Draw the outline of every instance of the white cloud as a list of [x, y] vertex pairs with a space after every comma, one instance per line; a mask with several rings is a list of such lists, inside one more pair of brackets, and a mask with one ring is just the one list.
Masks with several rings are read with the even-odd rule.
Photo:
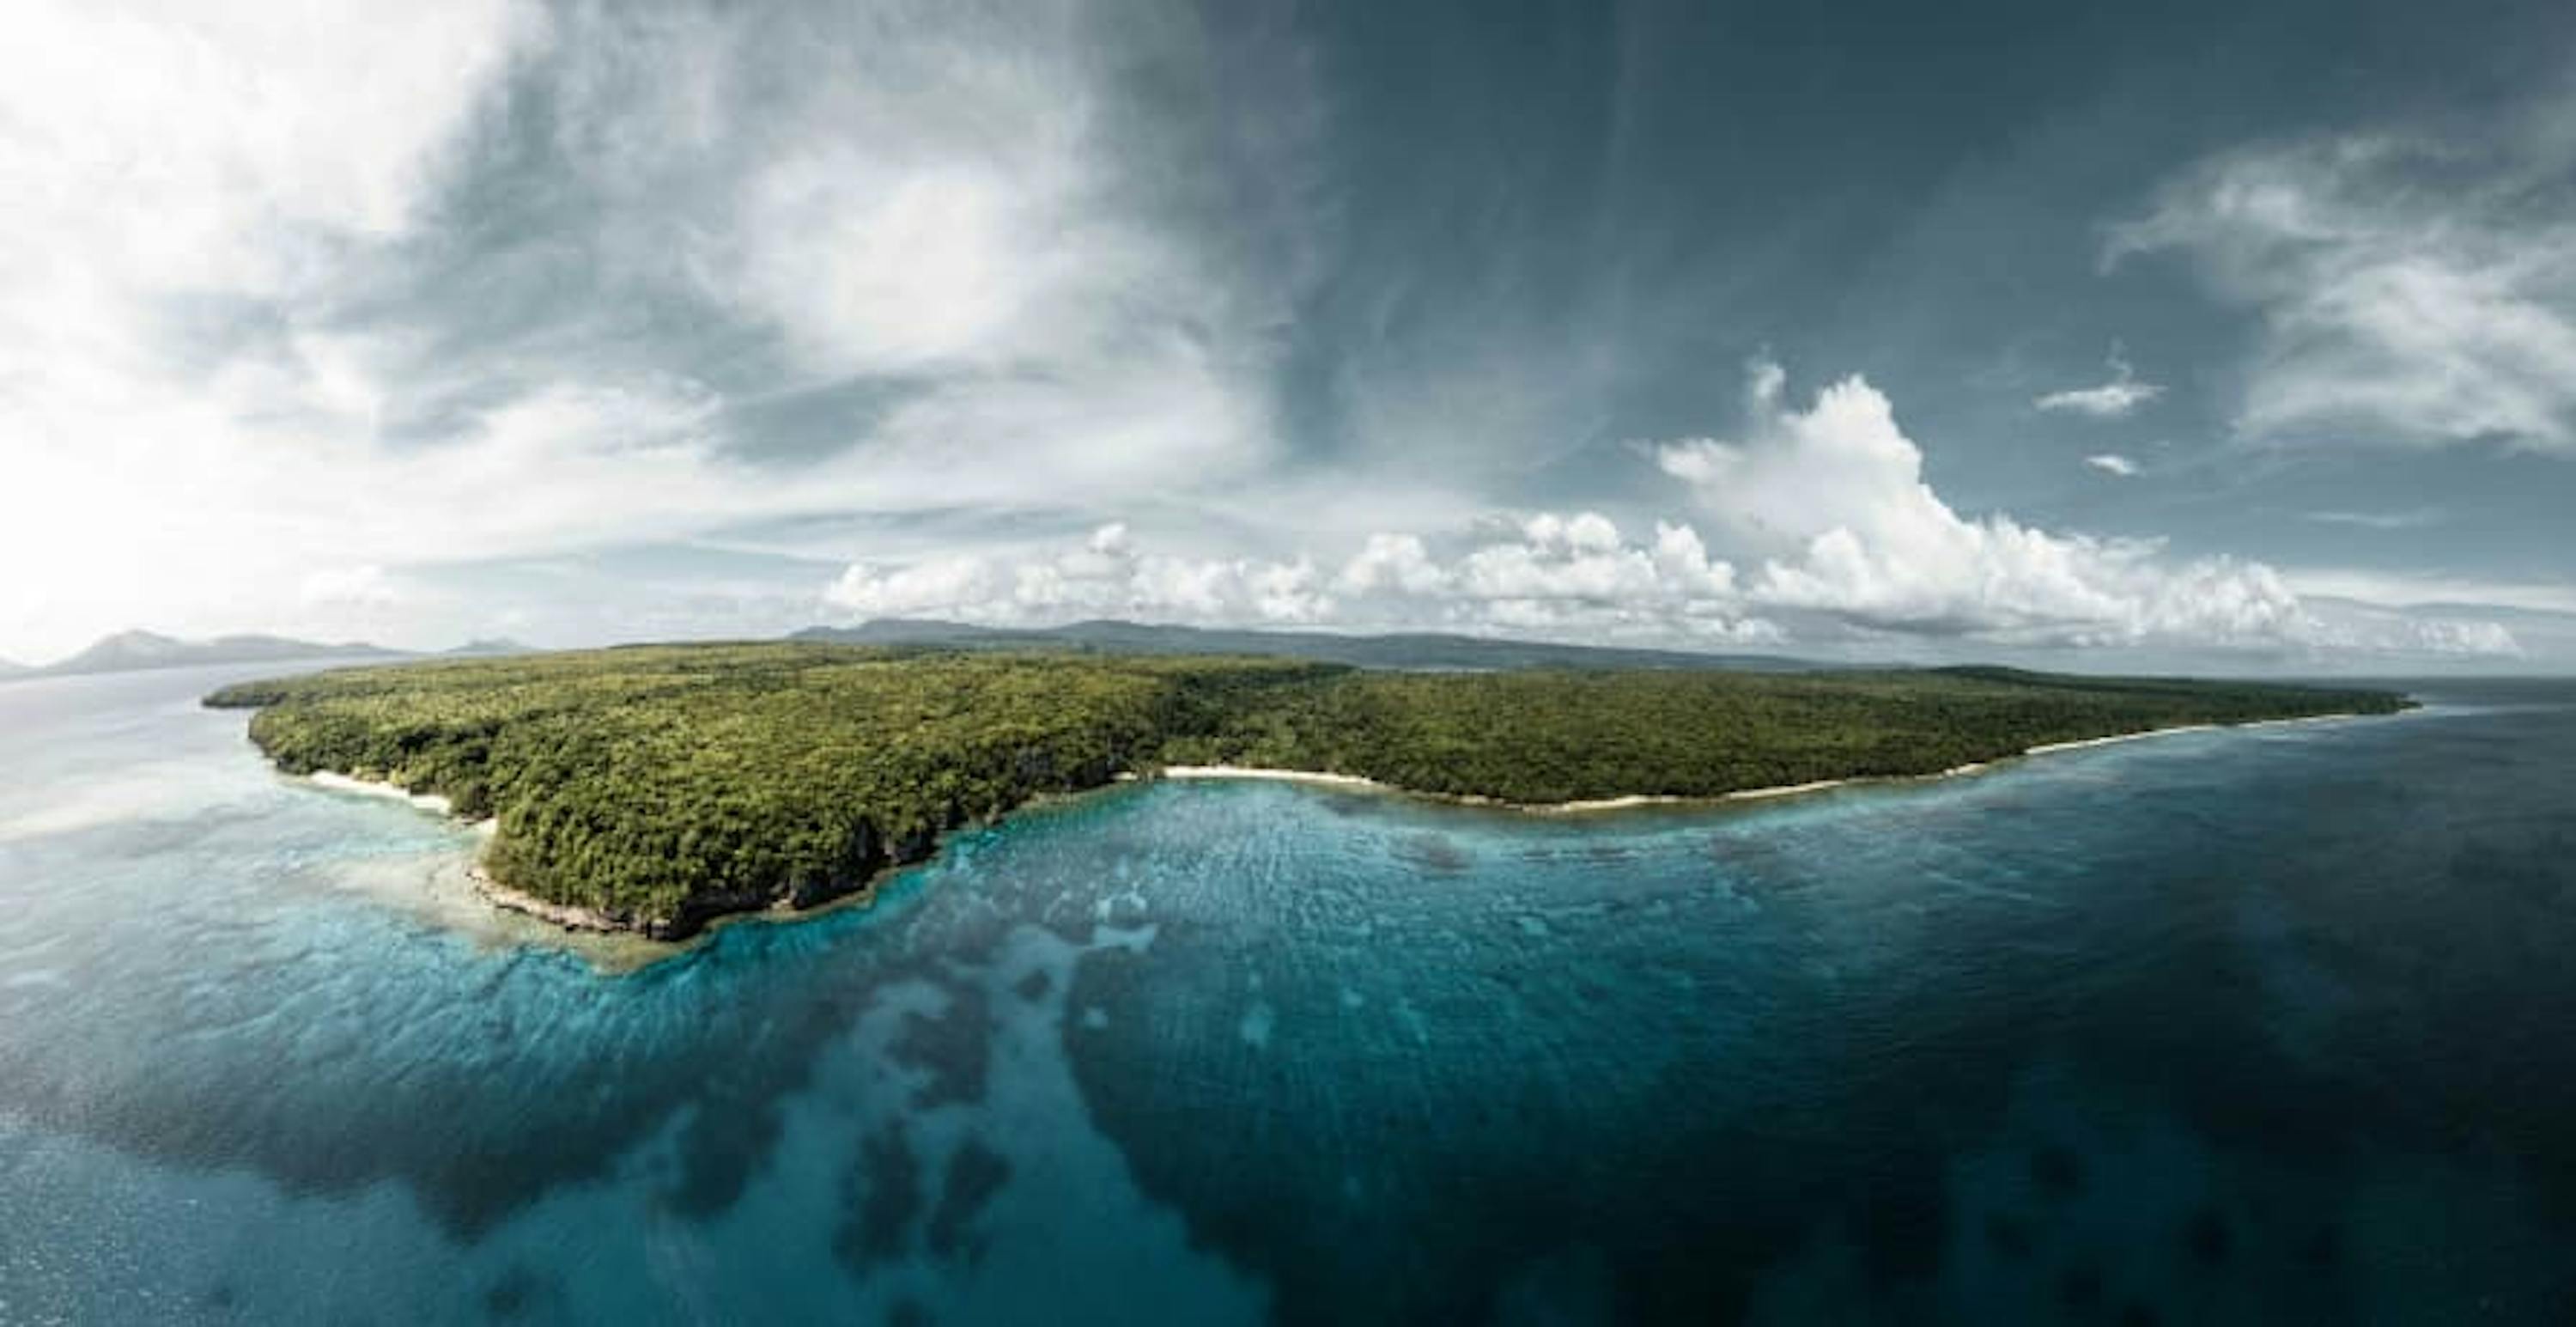
[[2095, 386], [2057, 391], [2037, 397], [2033, 403], [2038, 410], [2053, 412], [2071, 412], [2104, 419], [2123, 417], [2161, 395], [2162, 385], [2136, 380], [2131, 364], [2115, 349], [2106, 362], [2114, 372], [2110, 380]]
[[1442, 592], [1450, 583], [1449, 572], [1433, 562], [1422, 538], [1409, 534], [1371, 533], [1360, 553], [1353, 557], [1341, 573], [1336, 585], [1344, 592], [1355, 595], [1378, 593], [1424, 596]]
[[852, 565], [824, 591], [825, 601], [855, 617], [934, 615], [981, 622], [1049, 623], [1090, 616], [1119, 615], [1212, 624], [1332, 623], [1343, 626], [1473, 629], [1564, 635], [1601, 629], [1623, 635], [1740, 643], [1779, 640], [1776, 625], [1743, 615], [1732, 594], [1731, 567], [1709, 559], [1696, 534], [1683, 526], [1659, 524], [1652, 544], [1629, 544], [1613, 522], [1597, 513], [1539, 513], [1461, 542], [1455, 556], [1441, 560], [1420, 535], [1379, 533], [1329, 574], [1310, 559], [1191, 558], [1142, 552], [1122, 524], [1107, 525], [1074, 551], [925, 559], [900, 566]]
[[1463, 598], [1496, 602], [1630, 605], [1731, 600], [1733, 569], [1723, 562], [1710, 563], [1696, 533], [1680, 526], [1658, 525], [1656, 542], [1650, 546], [1629, 545], [1613, 523], [1598, 513], [1584, 512], [1568, 518], [1542, 512], [1523, 523], [1518, 540], [1488, 543], [1465, 554], [1450, 581]]
[[2285, 576], [2302, 595], [2336, 597], [2382, 607], [2401, 609], [2432, 605], [2474, 605], [2576, 615], [2576, 586], [2561, 582], [2500, 580], [2493, 578], [2446, 575], [2441, 573], [2362, 568], [2307, 567], [2289, 570]]
[[2520, 660], [2530, 653], [2516, 632], [2501, 622], [2440, 612], [2393, 608], [2344, 599], [2316, 598], [2309, 600], [2313, 622], [2309, 634], [2314, 656], [2338, 662], [2377, 657], [2443, 662], [2491, 662]]
[[1697, 533], [1686, 526], [1658, 521], [1652, 543], [1631, 544], [1608, 518], [1586, 511], [1568, 518], [1543, 513], [1523, 521], [1516, 539], [1488, 540], [1462, 554], [1453, 579], [1467, 612], [1523, 623], [1588, 621], [1636, 628], [1665, 624], [1678, 633], [1748, 641], [1776, 639], [1776, 626], [1745, 616], [1733, 585], [1733, 567], [1709, 557]]
[[1321, 573], [1306, 560], [1198, 559], [1140, 552], [1123, 522], [1098, 528], [1081, 547], [1059, 553], [941, 555], [895, 566], [853, 563], [824, 592], [824, 602], [855, 617], [933, 616], [992, 623], [1053, 622], [1108, 615], [1207, 622], [1305, 623], [1319, 619], [1332, 607]]
[[826, 602], [866, 617], [903, 617], [934, 613], [949, 613], [974, 618], [1009, 600], [1012, 579], [990, 558], [953, 554], [886, 570], [853, 563], [824, 593]]
[[2255, 311], [2264, 332], [2239, 416], [2240, 427], [2257, 437], [2319, 436], [2429, 445], [2493, 438], [2540, 450], [2576, 451], [2576, 186], [2576, 137], [2548, 122], [2554, 106], [2536, 120], [2477, 126], [2474, 134], [2361, 134], [2258, 145], [2204, 161], [2161, 186], [2148, 213], [2113, 230], [2105, 263], [2168, 249], [2189, 254], [2219, 297]]
[[2349, 526], [2381, 531], [2421, 528], [2443, 523], [2448, 515], [2440, 508], [2427, 507], [2389, 511], [2316, 510], [2302, 513], [2304, 519], [2321, 524]]
[[2085, 457], [2086, 465], [2116, 477], [2125, 478], [2133, 477], [2141, 472], [2137, 463], [2124, 455], [2113, 453], [2103, 453]]
[[2224, 559], [2168, 560], [2156, 544], [2047, 533], [1998, 514], [1975, 520], [1960, 516], [1922, 479], [1922, 452], [1897, 426], [1889, 400], [1857, 376], [1830, 385], [1803, 411], [1786, 402], [1778, 366], [1761, 364], [1753, 370], [1751, 430], [1742, 441], [1690, 440], [1665, 445], [1656, 453], [1663, 470], [1690, 484], [1701, 506], [1765, 558], [1744, 589], [1752, 604], [1823, 611], [1879, 628], [2079, 643], [2173, 641], [2197, 644], [2277, 644], [2296, 635], [2302, 620], [2297, 599], [2268, 567]]
[[2423, 652], [2440, 655], [2520, 657], [2525, 653], [2513, 633], [2501, 624], [2490, 621], [2431, 620], [2411, 624], [2415, 636], [2410, 646]]

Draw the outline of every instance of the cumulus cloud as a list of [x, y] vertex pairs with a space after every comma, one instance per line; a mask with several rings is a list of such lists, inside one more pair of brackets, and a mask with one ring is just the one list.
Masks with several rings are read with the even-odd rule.
[[1310, 559], [1197, 558], [1144, 552], [1121, 523], [1104, 526], [1079, 547], [1058, 552], [928, 558], [897, 566], [855, 563], [823, 591], [825, 602], [855, 618], [928, 614], [980, 622], [1047, 623], [1106, 614], [1237, 626], [1328, 622], [1345, 626], [1474, 629], [1561, 635], [1599, 629], [1626, 635], [1736, 643], [1780, 640], [1776, 625], [1744, 614], [1732, 591], [1732, 568], [1711, 558], [1689, 527], [1660, 523], [1651, 542], [1633, 542], [1599, 512], [1539, 513], [1454, 539], [1445, 557], [1419, 535], [1378, 533], [1330, 572]]
[[1803, 410], [1788, 399], [1779, 366], [1761, 362], [1752, 368], [1748, 428], [1739, 440], [1691, 439], [1665, 445], [1655, 452], [1662, 469], [1689, 484], [1700, 505], [1761, 561], [1738, 578], [1741, 601], [1753, 610], [1818, 612], [1870, 629], [2029, 644], [2134, 645], [2257, 651], [2303, 657], [2355, 653], [2406, 656], [2512, 655], [2521, 648], [2509, 630], [2494, 622], [2381, 613], [2366, 620], [2318, 615], [2271, 565], [2227, 557], [2172, 558], [2159, 542], [2040, 531], [2003, 514], [1963, 517], [1923, 480], [1923, 451], [1899, 428], [1889, 399], [1856, 375], [1828, 386]]
[[1709, 556], [1697, 532], [1686, 525], [1657, 522], [1652, 540], [1632, 543], [1609, 518], [1593, 511], [1566, 516], [1545, 512], [1528, 517], [1506, 534], [1489, 534], [1459, 554], [1447, 576], [1448, 595], [1440, 614], [1451, 623], [1565, 630], [1588, 626], [1736, 642], [1770, 642], [1783, 635], [1775, 624], [1746, 614], [1733, 585], [1733, 566]]
[[1444, 591], [1451, 582], [1450, 572], [1434, 562], [1424, 541], [1415, 534], [1371, 533], [1361, 551], [1346, 564], [1335, 583], [1340, 592], [1353, 595], [1431, 596]]
[[2134, 477], [2141, 471], [2136, 462], [2124, 455], [2113, 453], [2102, 453], [2085, 457], [2085, 464], [2095, 469], [2120, 478]]
[[2145, 213], [2113, 229], [2104, 262], [2169, 250], [2188, 255], [2216, 295], [2255, 313], [2263, 335], [2238, 418], [2244, 431], [2262, 437], [2328, 437], [2427, 445], [2491, 439], [2539, 450], [2576, 451], [2576, 155], [2576, 136], [2564, 131], [2565, 107], [2548, 107], [2531, 121], [2478, 126], [2475, 133], [2388, 133], [2332, 135], [2253, 146], [2205, 160], [2162, 185]]
[[2106, 360], [2114, 375], [2107, 381], [2090, 387], [2061, 390], [2036, 397], [2033, 403], [2036, 409], [2051, 412], [2070, 412], [2103, 419], [2123, 417], [2161, 395], [2164, 389], [2161, 385], [2137, 380], [2132, 367], [2116, 348]]
[[1828, 386], [1803, 410], [1786, 399], [1781, 369], [1765, 362], [1752, 371], [1750, 429], [1739, 441], [1693, 439], [1664, 445], [1656, 454], [1662, 469], [1689, 484], [1700, 505], [1764, 558], [1744, 589], [1753, 604], [1824, 611], [1880, 628], [2085, 643], [2167, 640], [2201, 643], [2272, 643], [2296, 633], [2302, 620], [2297, 600], [2269, 567], [2225, 559], [2172, 560], [2156, 544], [2048, 533], [1999, 515], [1963, 518], [1924, 481], [1922, 451], [1898, 428], [1890, 401], [1858, 376]]
[[1202, 559], [1145, 553], [1138, 548], [1123, 523], [1098, 528], [1082, 546], [1058, 553], [940, 555], [900, 565], [852, 564], [824, 590], [824, 602], [857, 618], [931, 616], [990, 623], [1053, 622], [1112, 615], [1204, 622], [1306, 623], [1319, 619], [1331, 605], [1319, 570], [1306, 560]]

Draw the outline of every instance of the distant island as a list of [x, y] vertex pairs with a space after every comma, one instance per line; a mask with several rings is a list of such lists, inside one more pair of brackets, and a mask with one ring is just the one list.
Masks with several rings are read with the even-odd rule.
[[324, 644], [266, 635], [232, 635], [204, 641], [185, 640], [137, 629], [107, 636], [76, 654], [53, 664], [28, 670], [33, 675], [59, 676], [226, 664], [328, 659], [391, 659], [397, 652], [362, 643]]
[[224, 687], [207, 705], [256, 709], [249, 737], [285, 773], [341, 775], [423, 796], [493, 832], [479, 869], [494, 900], [570, 925], [681, 939], [730, 912], [807, 908], [864, 890], [885, 870], [927, 858], [944, 831], [996, 818], [1036, 798], [1176, 771], [1321, 775], [1424, 794], [1541, 807], [1735, 795], [1852, 779], [1934, 775], [2048, 746], [2177, 727], [2398, 710], [2410, 703], [2396, 693], [2248, 683], [2078, 677], [1989, 668], [1784, 673], [1640, 668], [1402, 671], [1270, 657], [789, 643], [659, 646], [368, 667]]
[[[46, 666], [30, 666], [0, 659], [0, 681], [238, 664], [343, 660], [353, 662], [415, 658], [420, 655], [360, 642], [322, 643], [261, 634], [228, 635], [207, 640], [187, 640], [142, 630], [130, 630], [106, 636], [75, 654]], [[446, 657], [483, 657], [530, 652], [528, 647], [509, 640], [477, 640], [444, 653]]]

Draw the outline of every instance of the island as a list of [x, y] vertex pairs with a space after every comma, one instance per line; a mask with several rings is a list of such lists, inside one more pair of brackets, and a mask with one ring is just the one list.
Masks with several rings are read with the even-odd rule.
[[[0, 658], [0, 682], [248, 664], [280, 666], [317, 665], [325, 661], [364, 662], [412, 657], [406, 653], [361, 642], [323, 643], [262, 634], [229, 635], [207, 640], [187, 640], [143, 630], [127, 630], [105, 636], [77, 653], [47, 665], [31, 666]], [[529, 652], [528, 647], [506, 639], [478, 639], [444, 652], [444, 657], [475, 657]]]
[[1772, 672], [1549, 667], [1504, 671], [1402, 671], [1292, 658], [1130, 655], [783, 642], [652, 646], [352, 668], [226, 687], [206, 698], [210, 706], [254, 709], [249, 738], [285, 773], [356, 779], [427, 798], [491, 831], [477, 871], [494, 900], [566, 924], [682, 940], [729, 913], [810, 908], [865, 891], [887, 870], [927, 858], [947, 830], [992, 820], [1034, 800], [1181, 769], [1310, 773], [1422, 794], [1541, 808], [1720, 797], [1848, 780], [1935, 775], [2047, 747], [2180, 727], [2397, 711], [2410, 703], [2394, 692], [2259, 683], [2071, 676], [1992, 668]]

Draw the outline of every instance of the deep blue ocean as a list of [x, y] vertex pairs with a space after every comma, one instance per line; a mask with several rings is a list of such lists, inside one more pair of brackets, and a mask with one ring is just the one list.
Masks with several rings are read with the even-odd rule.
[[865, 908], [726, 928], [680, 956], [632, 970], [480, 908], [457, 880], [468, 833], [412, 809], [276, 777], [202, 692], [241, 669], [0, 686], [0, 1323], [1369, 1323], [1373, 1322], [2554, 1323], [2576, 1322], [2576, 683], [2417, 683], [2425, 711], [2387, 718], [2177, 735], [2016, 762], [1983, 775], [1737, 808], [1554, 819], [1252, 782], [1131, 785], [964, 834]]

